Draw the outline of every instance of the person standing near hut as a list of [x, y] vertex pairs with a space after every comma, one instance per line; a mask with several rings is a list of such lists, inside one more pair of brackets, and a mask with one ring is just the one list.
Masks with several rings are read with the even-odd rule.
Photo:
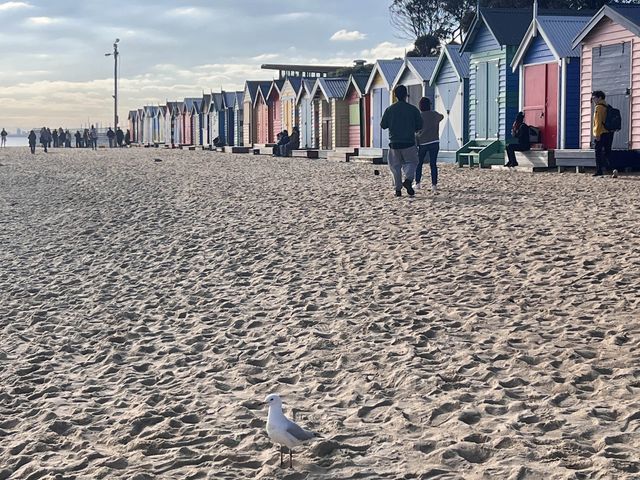
[[111, 129], [113, 128], [109, 127], [106, 135], [107, 135], [108, 140], [109, 144], [109, 148], [114, 148], [114, 144], [115, 132]]
[[507, 163], [504, 165], [507, 167], [516, 167], [518, 163], [515, 157], [515, 151], [530, 151], [530, 130], [528, 125], [524, 121], [525, 116], [523, 112], [519, 112], [516, 117], [516, 119], [512, 126], [512, 137], [517, 138], [517, 143], [511, 143], [506, 146], [506, 151], [508, 159]]
[[380, 123], [381, 129], [389, 129], [389, 145], [388, 164], [394, 179], [395, 196], [402, 197], [402, 188], [404, 187], [410, 197], [414, 197], [413, 181], [415, 177], [418, 160], [418, 151], [416, 147], [416, 135], [423, 127], [423, 121], [419, 110], [414, 106], [406, 102], [408, 92], [404, 85], [399, 85], [393, 90], [398, 101], [385, 110]]
[[428, 155], [430, 168], [432, 188], [432, 193], [437, 194], [438, 173], [437, 166], [437, 158], [440, 146], [439, 139], [439, 124], [444, 119], [443, 115], [431, 109], [431, 102], [429, 98], [423, 97], [419, 103], [419, 107], [423, 123], [422, 129], [417, 133], [418, 149], [418, 161], [415, 180], [417, 189], [421, 189], [421, 184], [423, 165], [426, 158]]
[[37, 137], [34, 130], [32, 129], [29, 134], [28, 137], [29, 146], [32, 154], [35, 154]]
[[44, 152], [47, 153], [48, 151], [48, 147], [50, 140], [50, 135], [51, 135], [46, 127], [43, 127], [40, 132], [40, 142], [44, 148]]
[[130, 147], [131, 143], [131, 134], [129, 129], [127, 129], [127, 130], [124, 137], [125, 146], [128, 147]]
[[118, 127], [116, 131], [116, 139], [117, 145], [120, 149], [123, 145], [124, 137], [124, 134], [120, 127]]
[[[603, 176], [604, 170], [610, 166], [610, 158], [613, 140], [614, 132], [610, 131], [605, 128], [605, 123], [607, 115], [608, 106], [605, 100], [605, 93], [601, 91], [593, 91], [591, 100], [594, 105], [593, 126], [594, 147], [595, 151], [596, 171], [593, 176]], [[617, 171], [613, 170], [613, 177], [617, 177]]]
[[6, 148], [6, 139], [8, 135], [8, 134], [4, 128], [3, 128], [1, 132], [0, 133], [1, 140], [0, 141], [0, 146], [4, 148], [5, 146]]
[[97, 150], [97, 141], [98, 137], [96, 128], [92, 125], [91, 128], [89, 136], [90, 136], [91, 147], [93, 150]]

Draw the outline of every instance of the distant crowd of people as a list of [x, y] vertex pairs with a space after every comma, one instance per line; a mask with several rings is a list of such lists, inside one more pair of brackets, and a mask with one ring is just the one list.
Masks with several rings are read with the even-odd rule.
[[[93, 124], [90, 128], [85, 128], [82, 133], [78, 130], [72, 135], [69, 131], [62, 128], [52, 130], [46, 127], [41, 128], [38, 135], [35, 130], [31, 130], [28, 136], [28, 140], [30, 148], [32, 154], [35, 154], [38, 141], [46, 153], [49, 148], [72, 148], [72, 138], [75, 138], [75, 148], [90, 148], [96, 151], [98, 140], [98, 132]], [[129, 147], [131, 143], [131, 135], [128, 129], [125, 134], [119, 127], [114, 131], [110, 126], [106, 133], [110, 148], [121, 147]]]

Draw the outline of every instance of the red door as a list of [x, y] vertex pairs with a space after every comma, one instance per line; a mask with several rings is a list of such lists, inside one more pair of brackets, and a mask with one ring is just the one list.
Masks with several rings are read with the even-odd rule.
[[269, 114], [269, 142], [276, 143], [276, 135], [282, 131], [282, 122], [280, 105], [279, 94], [275, 93], [270, 97], [268, 102]]
[[558, 65], [553, 63], [525, 67], [524, 76], [524, 105], [525, 121], [528, 125], [538, 127], [541, 132], [541, 142], [546, 149], [557, 149], [558, 109]]

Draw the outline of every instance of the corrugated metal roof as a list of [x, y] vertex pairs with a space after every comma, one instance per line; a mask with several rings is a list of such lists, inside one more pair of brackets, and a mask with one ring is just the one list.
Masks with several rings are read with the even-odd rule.
[[461, 45], [452, 44], [444, 46], [449, 54], [449, 57], [453, 64], [454, 68], [462, 78], [469, 78], [470, 58], [470, 54], [465, 52], [465, 53], [460, 54]]
[[393, 82], [398, 73], [402, 67], [404, 62], [400, 59], [395, 59], [393, 60], [378, 60], [376, 63], [378, 66], [381, 73], [389, 85]]
[[319, 82], [328, 99], [335, 98], [344, 98], [348, 85], [349, 80], [346, 78], [319, 78]]
[[313, 90], [316, 80], [314, 79], [304, 79], [303, 82], [304, 87], [307, 91], [309, 94]]
[[591, 19], [587, 17], [542, 16], [538, 16], [538, 25], [550, 42], [552, 47], [558, 54], [560, 58], [573, 57], [580, 57], [580, 48], [572, 49], [572, 44], [574, 39]]
[[288, 77], [287, 80], [289, 82], [293, 89], [296, 94], [297, 95], [302, 87], [302, 84], [304, 79], [301, 77]]
[[208, 112], [210, 107], [211, 101], [211, 94], [204, 94], [200, 105], [200, 111], [203, 112]]
[[495, 36], [499, 44], [505, 46], [518, 46], [521, 42], [532, 20], [532, 9], [528, 7], [519, 9], [507, 8], [481, 8], [480, 12], [488, 27]]
[[224, 107], [224, 98], [222, 93], [212, 93], [212, 98], [209, 112], [214, 111], [218, 111], [223, 109]]
[[432, 75], [434, 70], [437, 63], [438, 57], [407, 57], [407, 63], [411, 64], [416, 73], [420, 76], [423, 81], [429, 81]]
[[186, 111], [191, 111], [194, 107], [194, 106], [199, 109], [199, 101], [202, 99], [196, 98], [191, 97], [189, 98], [185, 98], [183, 102], [183, 106], [188, 110]]
[[236, 102], [241, 106], [243, 105], [244, 99], [244, 92], [242, 91], [237, 91], [236, 94]]
[[223, 92], [224, 100], [226, 109], [227, 108], [232, 108], [234, 104], [235, 100], [235, 92]]
[[365, 93], [367, 82], [368, 84], [369, 75], [367, 74], [361, 75], [357, 74], [353, 74], [352, 77], [353, 81], [357, 86], [358, 90], [363, 94]]

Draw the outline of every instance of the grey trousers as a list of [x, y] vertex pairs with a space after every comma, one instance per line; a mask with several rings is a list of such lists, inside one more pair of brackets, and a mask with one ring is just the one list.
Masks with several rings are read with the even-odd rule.
[[404, 149], [389, 149], [388, 158], [388, 165], [393, 177], [395, 190], [401, 190], [403, 186], [403, 178], [412, 182], [415, 178], [417, 163], [418, 165], [418, 150], [416, 146], [414, 146]]

